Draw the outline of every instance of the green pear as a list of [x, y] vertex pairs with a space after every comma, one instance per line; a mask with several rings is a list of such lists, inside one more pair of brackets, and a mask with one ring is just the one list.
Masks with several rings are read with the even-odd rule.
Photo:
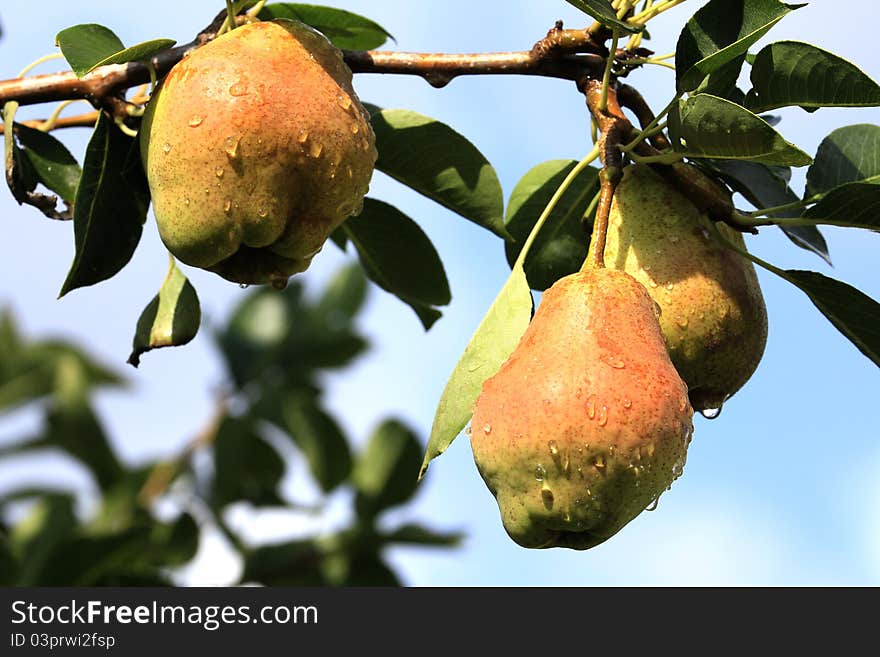
[[[701, 224], [699, 211], [690, 201], [647, 166], [634, 165], [627, 168], [616, 190], [611, 209], [605, 254], [605, 266], [627, 272], [644, 285], [661, 310], [660, 325], [666, 339], [672, 361], [688, 386], [691, 403], [696, 410], [719, 409], [726, 400], [744, 385], [758, 366], [766, 344], [768, 324], [765, 305], [753, 265], [737, 253], [715, 241]], [[726, 239], [745, 249], [742, 233], [720, 224], [719, 229]]]
[[596, 268], [564, 277], [546, 291], [533, 319], [513, 353], [496, 374], [485, 381], [474, 407], [470, 441], [479, 472], [496, 498], [505, 529], [514, 541], [527, 548], [565, 547], [584, 550], [605, 541], [657, 499], [681, 473], [692, 433], [692, 410], [687, 397], [687, 389], [670, 360], [658, 322], [657, 309], [644, 287], [625, 272]]
[[299, 22], [281, 20], [244, 25], [195, 50], [173, 67], [149, 103], [141, 130], [141, 148], [160, 235], [170, 252], [185, 263], [209, 270], [238, 283], [272, 283], [282, 286], [290, 275], [306, 269], [331, 232], [350, 216], [360, 212], [377, 156], [369, 116], [352, 88], [352, 74], [339, 52], [324, 36]]

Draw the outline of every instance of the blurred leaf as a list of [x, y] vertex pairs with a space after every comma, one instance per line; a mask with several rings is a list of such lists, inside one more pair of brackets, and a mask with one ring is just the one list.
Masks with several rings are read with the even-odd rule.
[[156, 523], [153, 527], [149, 541], [149, 556], [157, 566], [179, 566], [187, 563], [194, 558], [198, 549], [200, 529], [194, 518], [188, 513], [183, 513], [174, 521], [170, 523]]
[[19, 569], [18, 564], [11, 552], [8, 538], [6, 532], [0, 528], [0, 586], [7, 587], [11, 586], [15, 583], [16, 575]]
[[367, 286], [363, 268], [357, 264], [352, 264], [341, 269], [336, 273], [327, 285], [317, 307], [318, 311], [327, 317], [327, 321], [332, 325], [338, 325], [350, 323], [361, 309], [366, 298]]
[[212, 504], [218, 508], [240, 501], [246, 501], [255, 506], [275, 506], [284, 504], [278, 494], [278, 486], [285, 472], [285, 464], [274, 448], [257, 435], [252, 424], [244, 419], [225, 417], [219, 427], [214, 442], [214, 478]]
[[348, 575], [338, 584], [343, 586], [370, 587], [401, 587], [401, 582], [394, 572], [382, 559], [378, 554], [357, 554], [348, 565]]
[[133, 342], [133, 350], [128, 360], [136, 368], [139, 364], [141, 355], [153, 349], [187, 344], [194, 338], [198, 331], [201, 319], [199, 299], [194, 288], [177, 266], [174, 258], [170, 257], [169, 269], [159, 292], [147, 306], [139, 318]]
[[[543, 291], [561, 277], [579, 270], [587, 255], [589, 236], [582, 219], [594, 196], [599, 191], [598, 170], [589, 166], [573, 182], [552, 212], [536, 238], [526, 258], [524, 267], [531, 289]], [[522, 248], [538, 219], [562, 182], [578, 163], [573, 160], [554, 160], [539, 164], [526, 173], [511, 193], [507, 210], [507, 228], [516, 241], [504, 243], [508, 262], [512, 268]], [[595, 212], [587, 219], [591, 222]]]
[[105, 115], [101, 113], [86, 151], [82, 176], [77, 192], [74, 207], [74, 227], [76, 254], [70, 271], [59, 296], [63, 296], [71, 290], [103, 281], [118, 273], [129, 261], [139, 242], [149, 203], [149, 191], [138, 153], [137, 141], [123, 134]]
[[397, 420], [386, 420], [376, 428], [356, 462], [352, 477], [357, 494], [356, 505], [359, 515], [374, 516], [386, 509], [406, 502], [416, 490], [421, 458], [421, 447], [414, 433], [407, 427]]
[[[799, 199], [789, 186], [790, 168], [782, 169], [755, 162], [748, 162], [740, 160], [710, 160], [705, 162], [710, 168], [719, 173], [734, 190], [740, 193], [756, 208], [761, 209], [796, 203]], [[782, 231], [795, 244], [818, 255], [830, 265], [832, 264], [825, 239], [816, 226], [782, 226]], [[802, 210], [791, 210], [786, 212], [776, 213], [773, 217], [794, 218], [801, 216]]]
[[382, 536], [382, 541], [386, 543], [444, 547], [450, 547], [459, 545], [464, 537], [462, 533], [455, 532], [451, 533], [439, 532], [414, 524], [406, 524]]
[[124, 49], [124, 44], [110, 29], [98, 24], [79, 24], [63, 30], [56, 35], [55, 42], [60, 48], [63, 55], [77, 76], [81, 77], [100, 61]]
[[592, 17], [604, 25], [611, 27], [615, 27], [622, 31], [629, 33], [636, 33], [644, 30], [644, 26], [632, 25], [617, 18], [617, 13], [608, 0], [565, 0], [570, 4]]
[[379, 155], [376, 165], [377, 169], [467, 219], [504, 238], [509, 238], [503, 222], [503, 193], [495, 171], [487, 160], [471, 142], [448, 126], [426, 116], [408, 110], [371, 108], [372, 120]]
[[59, 495], [42, 498], [29, 511], [26, 517], [15, 526], [9, 536], [9, 550], [19, 565], [14, 584], [20, 586], [27, 586], [39, 583], [43, 571], [51, 559], [56, 548], [67, 540], [77, 525], [73, 497], [66, 495]]
[[787, 141], [764, 120], [733, 102], [707, 94], [699, 94], [680, 101], [670, 112], [668, 126], [675, 150], [687, 156], [755, 161], [776, 165], [805, 166], [812, 162], [811, 158], [801, 150]]
[[24, 153], [42, 183], [49, 189], [57, 194], [69, 204], [73, 204], [82, 171], [76, 160], [66, 147], [52, 135], [21, 124], [16, 124], [16, 133], [20, 143], [24, 148]]
[[[430, 311], [432, 306], [448, 304], [451, 298], [448, 282], [442, 262], [430, 240], [414, 221], [391, 205], [374, 199], [366, 198], [362, 215], [351, 219], [344, 224], [346, 235], [355, 246], [364, 269], [370, 278], [387, 291], [395, 295], [418, 311], [422, 309]], [[430, 328], [432, 321], [424, 324], [426, 329]]]
[[326, 584], [320, 570], [320, 564], [323, 558], [322, 552], [313, 540], [302, 540], [261, 546], [252, 550], [244, 556], [244, 567], [241, 582], [258, 582], [270, 586], [318, 586]]
[[767, 45], [756, 56], [751, 72], [752, 89], [747, 93], [746, 106], [755, 113], [787, 106], [800, 106], [806, 108], [831, 107], [866, 107], [880, 105], [880, 86], [853, 64], [835, 55], [810, 44], [791, 41], [782, 41]]
[[803, 5], [787, 5], [775, 0], [710, 0], [686, 24], [679, 37], [676, 49], [677, 88], [681, 92], [692, 91], [698, 87], [706, 76], [720, 69], [730, 62], [746, 54], [748, 48], [760, 39], [780, 20], [791, 11]]
[[259, 13], [259, 18], [263, 20], [282, 18], [298, 20], [322, 32], [337, 48], [353, 50], [370, 50], [382, 46], [392, 35], [375, 22], [357, 14], [336, 8], [296, 3], [272, 3], [265, 6]]
[[431, 460], [443, 453], [464, 428], [472, 414], [472, 407], [480, 393], [483, 381], [494, 375], [514, 350], [530, 321], [533, 304], [531, 293], [523, 269], [516, 267], [471, 338], [447, 383], [438, 404], [419, 477], [423, 477]]
[[130, 62], [148, 60], [160, 52], [169, 48], [175, 45], [176, 41], [172, 39], [160, 38], [143, 42], [120, 50], [109, 55], [92, 65], [87, 72], [89, 72], [100, 66], [115, 64], [122, 64]]
[[857, 124], [843, 127], [833, 131], [821, 143], [817, 151], [814, 163], [807, 172], [805, 198], [828, 192], [838, 186], [880, 176], [880, 126], [868, 124]]
[[305, 456], [313, 476], [325, 493], [330, 492], [348, 478], [352, 465], [352, 460], [348, 443], [341, 429], [334, 419], [321, 408], [312, 396], [294, 394], [282, 397], [280, 412], [283, 427]]

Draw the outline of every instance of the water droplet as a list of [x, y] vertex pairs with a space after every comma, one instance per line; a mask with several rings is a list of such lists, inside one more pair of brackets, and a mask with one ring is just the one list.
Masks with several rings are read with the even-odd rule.
[[425, 79], [432, 87], [439, 88], [445, 87], [451, 81], [451, 77], [449, 74], [437, 72], [428, 72], [423, 75]]
[[243, 283], [239, 283], [239, 288], [244, 289], [246, 289], [250, 286], [247, 284]]
[[550, 440], [549, 442], [548, 440], [548, 445], [550, 452], [551, 456], [557, 456], [558, 454], [558, 448], [557, 444], [555, 440]]
[[610, 366], [615, 369], [625, 369], [625, 363], [620, 359], [612, 355], [603, 360]]
[[654, 511], [658, 508], [659, 502], [660, 497], [658, 496], [645, 510], [650, 512]]
[[360, 129], [357, 123], [352, 123], [350, 127], [350, 131], [354, 134], [358, 134], [360, 130]]
[[229, 213], [230, 212], [232, 207], [232, 203], [231, 200], [227, 200], [225, 203], [224, 207], [224, 211], [225, 213]]
[[318, 143], [312, 143], [309, 150], [309, 155], [314, 158], [319, 158], [323, 150], [323, 146]]
[[546, 509], [551, 509], [553, 505], [554, 501], [554, 496], [551, 490], [545, 486], [541, 492], [543, 502]]
[[670, 235], [669, 237], [669, 241], [674, 244], [678, 243], [680, 240], [679, 236], [675, 235]]
[[271, 281], [272, 287], [277, 290], [283, 290], [287, 287], [288, 283], [288, 278], [284, 277], [273, 277]]
[[225, 172], [223, 168], [219, 166], [218, 165], [215, 169], [215, 174], [217, 178], [222, 178]]
[[230, 136], [225, 139], [224, 146], [224, 150], [228, 157], [233, 159], [237, 157], [238, 153], [238, 148], [241, 137], [236, 135], [237, 136]]
[[191, 205], [190, 204], [190, 200], [187, 196], [185, 199], [184, 197], [184, 204], [187, 206]]
[[719, 417], [723, 407], [713, 408], [700, 410], [700, 414], [707, 420], [713, 420]]
[[664, 285], [666, 290], [671, 290], [674, 288], [674, 284], [673, 282], [669, 282]]
[[469, 437], [473, 436], [472, 435], [472, 426], [470, 425], [468, 425], [465, 430], [465, 435]]
[[592, 395], [587, 402], [586, 406], [589, 419], [594, 419], [596, 414], [595, 401]]
[[679, 401], [679, 410], [680, 412], [684, 412], [687, 406], [688, 401], [686, 397], [682, 396]]
[[246, 82], [242, 81], [238, 81], [229, 87], [229, 94], [235, 97], [239, 97], [248, 94], [248, 88]]
[[353, 177], [353, 170], [351, 166], [347, 164], [346, 169], [347, 177], [350, 179], [354, 178]]
[[680, 317], [676, 318], [676, 322], [679, 327], [683, 329], [687, 328], [688, 324], [688, 318], [684, 316], [678, 316]]
[[203, 116], [196, 114], [189, 119], [188, 124], [191, 127], [198, 127], [203, 122], [204, 118]]
[[268, 215], [268, 211], [264, 208], [259, 208], [257, 212], [258, 217], [262, 218], [266, 218]]
[[546, 475], [545, 468], [540, 464], [536, 466], [534, 473], [535, 479], [538, 481], [543, 481]]
[[342, 109], [347, 110], [352, 106], [352, 101], [350, 97], [346, 95], [342, 96], [339, 96], [337, 100], [338, 104]]
[[594, 458], [593, 464], [595, 468], [601, 472], [604, 472], [606, 465], [605, 456], [599, 455]]
[[608, 408], [606, 405], [602, 405], [601, 409], [600, 409], [597, 421], [599, 425], [604, 427], [607, 423], [608, 417]]
[[649, 281], [649, 285], [652, 289], [658, 287], [658, 285], [653, 279]]
[[172, 148], [172, 145], [167, 142], [163, 145], [162, 149], [165, 154], [169, 153]]
[[628, 409], [632, 407], [632, 402], [629, 398], [624, 398], [623, 403], [623, 408]]

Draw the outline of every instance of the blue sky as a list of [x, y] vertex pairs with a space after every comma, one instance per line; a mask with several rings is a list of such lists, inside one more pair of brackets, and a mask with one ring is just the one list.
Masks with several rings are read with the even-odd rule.
[[[697, 416], [686, 471], [654, 512], [641, 515], [613, 539], [590, 551], [526, 551], [513, 544], [503, 532], [494, 500], [479, 479], [465, 436], [434, 464], [415, 504], [390, 514], [386, 521], [419, 520], [441, 528], [464, 530], [469, 537], [459, 551], [396, 549], [389, 555], [407, 582], [416, 585], [682, 585], [879, 584], [880, 572], [880, 436], [873, 415], [880, 383], [879, 371], [829, 324], [802, 293], [769, 274], [758, 272], [771, 317], [769, 339], [763, 362], [749, 384], [727, 404], [721, 417], [711, 422]], [[454, 297], [442, 320], [426, 335], [409, 309], [379, 289], [372, 291], [362, 326], [375, 348], [352, 369], [327, 378], [328, 402], [353, 437], [362, 441], [379, 419], [393, 413], [427, 436], [437, 399], [462, 349], [509, 272], [498, 239], [377, 173], [371, 194], [397, 205], [420, 223], [443, 256]], [[55, 299], [74, 252], [71, 227], [19, 207], [6, 193], [0, 195], [0, 217], [5, 229], [0, 245], [0, 304], [13, 306], [29, 335], [63, 334], [86, 344], [106, 361], [124, 368], [135, 320], [164, 277], [167, 258], [151, 221], [131, 265], [111, 281]], [[354, 83], [362, 99], [387, 107], [407, 107], [447, 122], [472, 140], [495, 166], [507, 196], [528, 168], [546, 159], [580, 158], [589, 148], [585, 107], [573, 86], [556, 80], [505, 77], [460, 79], [439, 91], [417, 78], [357, 75]], [[138, 460], [169, 452], [187, 440], [212, 412], [210, 390], [224, 374], [207, 331], [187, 348], [148, 355], [137, 372], [130, 370], [131, 392], [100, 394], [98, 404], [125, 458]], [[534, 2], [451, 0], [441, 4], [391, 0], [326, 1], [376, 19], [397, 37], [396, 50], [461, 52], [528, 49], [560, 17], [575, 27], [583, 16], [561, 0]], [[0, 46], [5, 79], [52, 48], [55, 32], [75, 23], [98, 22], [113, 28], [127, 44], [165, 35], [186, 42], [224, 3], [53, 1], [41, 3], [3, 3], [0, 14], [6, 32]], [[880, 61], [872, 53], [876, 8], [863, 0], [843, 4], [819, 0], [785, 18], [771, 33], [772, 38], [811, 41], [858, 64], [875, 79], [880, 79]], [[755, 253], [779, 266], [817, 270], [850, 283], [879, 299], [878, 234], [840, 229], [825, 229], [835, 269], [790, 244], [778, 231], [765, 230], [747, 243]], [[780, 132], [811, 154], [831, 129], [853, 123], [880, 123], [880, 109], [784, 111]], [[315, 519], [237, 509], [230, 521], [255, 540], [329, 529], [341, 522], [345, 500], [336, 500], [327, 516]], [[186, 270], [199, 292], [207, 322], [220, 323], [244, 293], [206, 271]], [[209, 535], [195, 565], [184, 574], [185, 582], [210, 584], [231, 581], [237, 566], [216, 536]], [[61, 458], [48, 462], [24, 458], [0, 465], [0, 487], [35, 477], [87, 481]], [[650, 24], [657, 53], [672, 51], [681, 25], [702, 3], [692, 0]], [[630, 77], [654, 107], [663, 107], [672, 95], [672, 72], [656, 67]], [[305, 277], [314, 290], [348, 259], [332, 246], [317, 257]], [[0, 425], [0, 441], [35, 425], [36, 418], [25, 412]], [[73, 151], [82, 154], [88, 132], [79, 130], [64, 134]], [[284, 484], [299, 495], [315, 494], [307, 482], [294, 478]], [[845, 29], [831, 30], [838, 7], [845, 7]], [[794, 173], [799, 190], [803, 171]]]

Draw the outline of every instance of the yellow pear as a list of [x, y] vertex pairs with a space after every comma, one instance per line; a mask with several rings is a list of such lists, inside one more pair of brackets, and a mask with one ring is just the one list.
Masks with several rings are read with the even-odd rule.
[[377, 155], [369, 117], [352, 87], [352, 75], [341, 54], [324, 36], [299, 22], [280, 20], [244, 25], [195, 50], [173, 67], [148, 105], [141, 130], [141, 148], [161, 238], [171, 252], [184, 263], [213, 271], [234, 282], [284, 284], [290, 275], [305, 270], [333, 230], [362, 207]]
[[658, 323], [656, 306], [643, 286], [622, 271], [595, 269], [563, 277], [545, 292], [536, 313], [519, 344], [497, 374], [485, 381], [475, 406], [471, 427], [471, 444], [478, 469], [498, 503], [505, 529], [515, 542], [528, 548], [564, 547], [584, 550], [605, 541], [657, 499], [681, 473], [692, 433], [692, 411], [686, 388], [671, 362]]
[[[750, 378], [762, 357], [767, 337], [767, 314], [754, 266], [740, 255], [716, 242], [701, 225], [699, 211], [691, 202], [647, 166], [633, 165], [626, 169], [615, 193], [611, 209], [605, 254], [605, 266], [627, 272], [644, 285], [661, 310], [660, 323], [673, 362], [689, 388], [690, 401], [696, 410], [717, 409]], [[718, 225], [725, 238], [745, 249], [742, 234], [724, 225]]]

